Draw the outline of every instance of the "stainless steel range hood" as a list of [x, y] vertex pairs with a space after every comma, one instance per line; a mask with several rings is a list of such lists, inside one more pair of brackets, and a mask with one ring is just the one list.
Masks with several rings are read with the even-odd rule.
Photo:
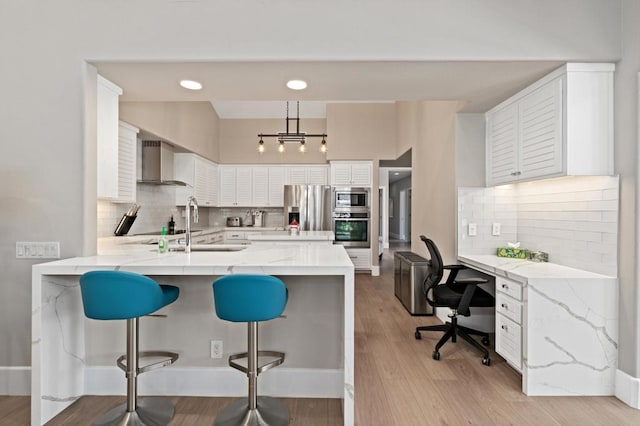
[[165, 185], [188, 186], [185, 182], [179, 181], [174, 179], [174, 148], [168, 143], [161, 140], [142, 140], [142, 179], [138, 183], [161, 185]]

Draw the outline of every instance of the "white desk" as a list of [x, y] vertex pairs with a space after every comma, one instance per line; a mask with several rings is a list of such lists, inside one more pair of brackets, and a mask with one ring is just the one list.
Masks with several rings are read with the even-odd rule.
[[[79, 275], [91, 270], [122, 270], [160, 277], [181, 286], [180, 299], [166, 308], [171, 315], [165, 319], [149, 319], [141, 328], [141, 337], [157, 348], [180, 351], [178, 364], [141, 376], [140, 394], [223, 396], [246, 396], [246, 378], [226, 365], [226, 359], [212, 360], [205, 355], [212, 332], [226, 333], [225, 356], [234, 344], [246, 350], [245, 326], [234, 324], [216, 324], [211, 285], [213, 277], [233, 273], [275, 274], [286, 282], [290, 292], [285, 318], [266, 323], [260, 342], [287, 353], [287, 362], [259, 379], [259, 392], [276, 396], [303, 397], [322, 397], [318, 392], [343, 399], [344, 425], [354, 424], [354, 267], [342, 246], [309, 244], [298, 246], [248, 246], [245, 250], [233, 252], [158, 253], [149, 248], [137, 247], [117, 254], [67, 259], [33, 266], [32, 279], [32, 374], [31, 425], [42, 425], [84, 394], [124, 394], [125, 378], [115, 365], [116, 354], [124, 343], [124, 322], [85, 320], [78, 283]], [[307, 365], [315, 352], [320, 353], [312, 366]], [[195, 346], [191, 353], [185, 353], [188, 345]], [[333, 364], [325, 366], [327, 357], [333, 359]], [[198, 342], [192, 342], [192, 336], [198, 336]]]
[[549, 263], [538, 263], [489, 255], [461, 255], [457, 257], [461, 264], [496, 277], [496, 351], [502, 354], [511, 365], [522, 373], [522, 391], [528, 395], [613, 395], [614, 391], [618, 352], [618, 283], [616, 278]]

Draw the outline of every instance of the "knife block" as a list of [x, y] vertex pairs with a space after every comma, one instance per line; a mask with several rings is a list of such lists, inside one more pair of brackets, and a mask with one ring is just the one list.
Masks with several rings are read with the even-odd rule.
[[137, 216], [138, 215], [130, 215], [124, 214], [114, 232], [114, 236], [121, 236], [126, 235], [134, 222]]

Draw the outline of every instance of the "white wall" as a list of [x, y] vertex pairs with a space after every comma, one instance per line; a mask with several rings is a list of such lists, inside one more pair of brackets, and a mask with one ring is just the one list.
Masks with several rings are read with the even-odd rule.
[[[31, 261], [15, 260], [15, 241], [60, 241], [62, 258], [95, 253], [96, 217], [95, 182], [94, 90], [95, 76], [83, 63], [87, 61], [147, 60], [168, 61], [191, 60], [322, 60], [327, 59], [406, 60], [498, 60], [502, 59], [607, 61], [620, 58], [620, 1], [585, 0], [512, 2], [508, 0], [454, 2], [427, 0], [420, 2], [369, 2], [363, 14], [363, 3], [332, 0], [314, 3], [285, 0], [276, 3], [259, 0], [198, 2], [143, 0], [119, 2], [8, 0], [0, 3], [0, 48], [3, 64], [0, 68], [1, 117], [0, 138], [4, 155], [0, 159], [0, 201], [0, 256], [3, 273], [0, 283], [0, 293], [9, 295], [0, 301], [0, 366], [30, 365]], [[629, 102], [617, 103], [616, 111], [628, 117]], [[625, 77], [618, 91], [636, 84]], [[631, 358], [637, 355], [638, 347], [628, 348]], [[628, 129], [633, 121], [624, 123]]]
[[617, 64], [614, 83], [615, 91], [615, 147], [614, 160], [616, 173], [620, 175], [620, 216], [619, 253], [620, 307], [619, 311], [620, 323], [619, 369], [636, 378], [640, 377], [640, 301], [639, 278], [638, 269], [640, 252], [638, 249], [640, 242], [637, 204], [640, 188], [638, 184], [638, 83], [637, 76], [640, 71], [640, 4], [637, 0], [624, 0], [622, 18], [622, 45], [623, 53], [622, 60]]
[[485, 186], [485, 119], [484, 114], [457, 114], [456, 119], [456, 163], [458, 166], [456, 169], [456, 181], [458, 186], [466, 187], [481, 186]]

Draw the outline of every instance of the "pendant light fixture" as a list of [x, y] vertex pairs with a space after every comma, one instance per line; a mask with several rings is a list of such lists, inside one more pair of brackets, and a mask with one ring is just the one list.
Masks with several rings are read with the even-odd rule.
[[[307, 151], [306, 142], [306, 137], [322, 137], [320, 152], [325, 153], [327, 152], [326, 139], [327, 135], [326, 133], [318, 134], [308, 134], [304, 132], [300, 132], [299, 101], [296, 101], [297, 113], [295, 118], [289, 118], [289, 101], [286, 102], [286, 131], [275, 134], [270, 134], [262, 133], [258, 134], [259, 139], [258, 146], [258, 151], [261, 153], [265, 152], [265, 148], [263, 138], [272, 137], [277, 138], [279, 143], [278, 148], [278, 152], [282, 153], [285, 152], [285, 143], [299, 143], [299, 151], [303, 153]], [[296, 129], [295, 133], [289, 131], [289, 121], [295, 121], [296, 125]]]

